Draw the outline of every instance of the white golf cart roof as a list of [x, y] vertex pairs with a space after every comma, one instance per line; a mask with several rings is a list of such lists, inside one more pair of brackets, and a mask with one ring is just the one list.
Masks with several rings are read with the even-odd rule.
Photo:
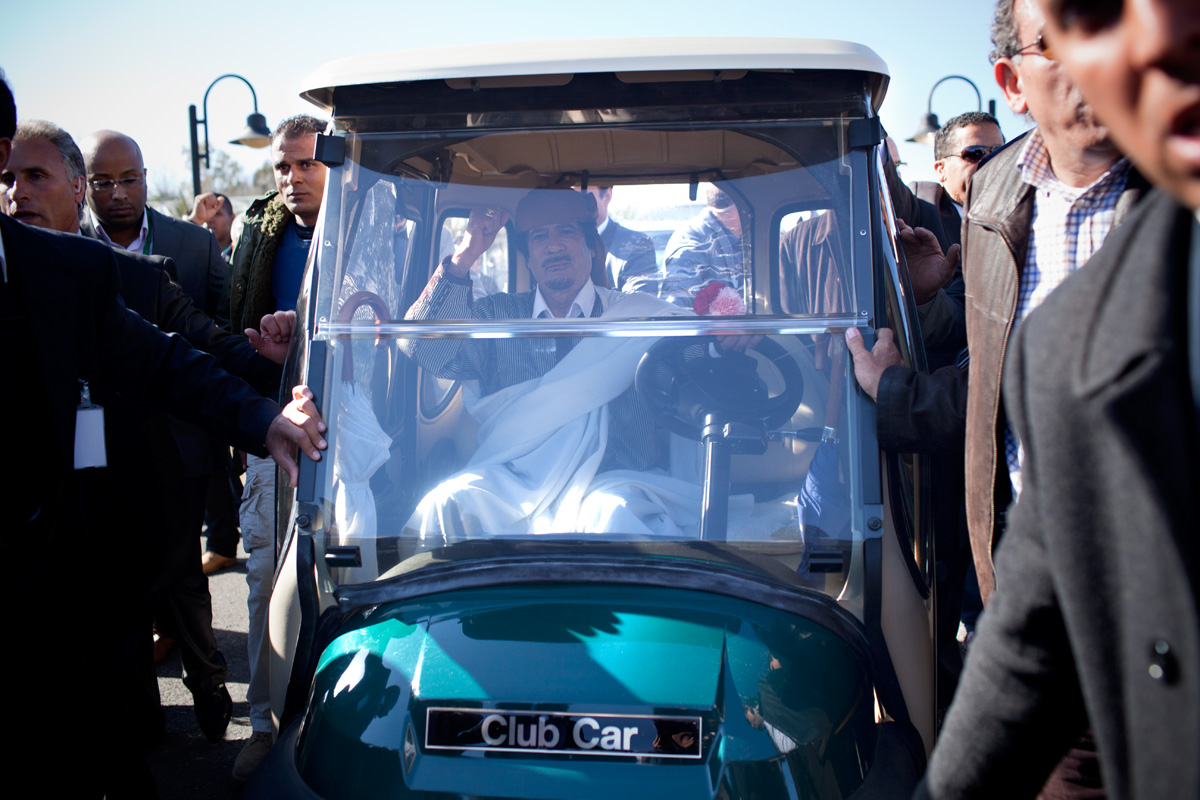
[[301, 83], [301, 96], [328, 112], [333, 110], [333, 91], [338, 87], [445, 79], [452, 86], [460, 81], [473, 81], [485, 88], [491, 79], [526, 78], [521, 84], [505, 80], [505, 85], [563, 85], [576, 73], [614, 73], [628, 82], [697, 80], [696, 72], [760, 70], [779, 71], [810, 70], [840, 70], [866, 72], [881, 76], [881, 91], [871, 101], [877, 113], [890, 75], [885, 62], [873, 51], [864, 45], [834, 40], [770, 37], [648, 37], [644, 38], [582, 39], [515, 43], [472, 44], [346, 57], [321, 66]]

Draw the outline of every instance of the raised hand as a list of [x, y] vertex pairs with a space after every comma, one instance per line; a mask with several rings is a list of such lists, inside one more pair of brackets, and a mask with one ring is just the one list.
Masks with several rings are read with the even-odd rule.
[[502, 209], [477, 207], [471, 210], [466, 230], [449, 262], [448, 271], [456, 277], [465, 278], [474, 262], [493, 244], [498, 233], [507, 222], [510, 216], [508, 212]]
[[295, 326], [295, 311], [279, 311], [264, 316], [260, 322], [260, 331], [248, 327], [244, 332], [252, 346], [263, 356], [278, 364], [283, 364], [288, 353]]
[[929, 302], [939, 290], [951, 280], [958, 265], [961, 248], [956, 244], [951, 246], [944, 255], [936, 236], [926, 228], [911, 228], [903, 220], [897, 219], [900, 240], [906, 256], [915, 302], [920, 305]]

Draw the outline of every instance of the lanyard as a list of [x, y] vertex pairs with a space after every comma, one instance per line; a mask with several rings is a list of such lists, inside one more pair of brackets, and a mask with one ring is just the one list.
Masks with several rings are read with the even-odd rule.
[[147, 231], [142, 250], [142, 255], [150, 255], [152, 236], [152, 218], [149, 216], [148, 211], [144, 211], [147, 224]]

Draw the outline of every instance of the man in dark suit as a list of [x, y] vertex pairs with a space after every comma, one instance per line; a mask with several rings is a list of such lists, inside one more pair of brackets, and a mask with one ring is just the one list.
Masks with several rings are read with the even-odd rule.
[[[194, 556], [194, 524], [203, 510], [206, 479], [186, 479], [187, 470], [173, 442], [166, 414], [119, 394], [107, 397], [99, 387], [93, 397], [108, 409], [107, 444], [109, 467], [102, 492], [130, 510], [126, 528], [134, 536], [123, 540], [121, 550], [127, 554], [130, 578], [121, 585], [129, 590], [130, 604], [145, 604], [159, 597], [158, 625], [162, 635], [183, 640], [182, 656], [200, 727], [210, 740], [220, 740], [233, 706], [225, 686], [226, 664], [213, 635], [211, 604], [207, 583]], [[196, 348], [214, 354], [227, 370], [251, 383], [259, 392], [269, 396], [277, 393], [286, 347], [266, 341], [272, 360], [260, 356], [246, 339], [220, 330], [169, 277], [173, 265], [165, 258], [115, 250], [125, 304], [161, 330], [180, 335]], [[4, 212], [37, 227], [78, 235], [83, 191], [84, 160], [71, 136], [55, 124], [42, 120], [29, 120], [18, 125], [8, 166], [0, 175]], [[127, 634], [135, 643], [127, 649], [135, 662], [129, 676], [139, 681], [131, 691], [135, 702], [145, 706], [151, 737], [161, 730], [162, 720], [149, 642], [151, 613], [148, 605], [143, 613], [133, 615], [134, 628]]]
[[[105, 431], [102, 413], [87, 404], [91, 388], [105, 386], [208, 425], [213, 432], [251, 449], [267, 448], [293, 477], [297, 471], [292, 449], [299, 444], [312, 458], [323, 442], [315, 418], [298, 427], [295, 409], [289, 406], [288, 416], [178, 337], [167, 336], [126, 309], [118, 293], [119, 280], [112, 250], [82, 238], [38, 231], [0, 215], [0, 334], [5, 342], [2, 369], [14, 382], [0, 396], [0, 411], [11, 423], [7, 442], [16, 468], [7, 472], [6, 502], [0, 505], [0, 552], [10, 598], [21, 605], [6, 617], [12, 642], [42, 641], [46, 621], [74, 621], [70, 657], [37, 659], [13, 652], [0, 662], [0, 683], [11, 688], [8, 711], [29, 728], [9, 746], [10, 762], [37, 776], [42, 791], [59, 796], [152, 796], [153, 786], [111, 687], [119, 677], [102, 644], [105, 622], [119, 611], [99, 538], [114, 511], [92, 489], [97, 472], [81, 465], [99, 462], [103, 453], [86, 434]], [[15, 105], [6, 83], [0, 78], [0, 173], [7, 167], [16, 120]], [[85, 678], [89, 706], [81, 713], [67, 704], [76, 702], [62, 687]], [[83, 745], [72, 751], [65, 769], [61, 734], [66, 720]]]
[[1081, 270], [1070, 278], [1018, 328], [1005, 378], [1005, 403], [1024, 448], [1023, 489], [1010, 514], [1009, 529], [996, 554], [997, 588], [984, 618], [956, 701], [930, 764], [923, 797], [1031, 796], [1053, 761], [1090, 721], [1095, 734], [1105, 790], [1114, 799], [1200, 796], [1200, 594], [1200, 555], [1192, 512], [1200, 479], [1200, 72], [1200, 7], [1192, 0], [1148, 0], [1089, 4], [1042, 0], [1046, 20], [1039, 42], [1067, 71], [1112, 137], [1157, 188]]
[[596, 222], [598, 232], [607, 251], [606, 262], [611, 287], [623, 292], [645, 291], [653, 294], [657, 292], [657, 263], [653, 243], [648, 235], [634, 231], [622, 225], [608, 214], [608, 208], [613, 196], [613, 186], [589, 186], [587, 190], [596, 200], [597, 215]]
[[[169, 273], [205, 314], [214, 316], [224, 279], [226, 263], [220, 254], [220, 246], [211, 232], [199, 226], [165, 216], [146, 205], [146, 174], [140, 149], [135, 141], [125, 135], [111, 131], [99, 131], [86, 140], [83, 150], [86, 172], [86, 195], [88, 208], [80, 224], [81, 233], [121, 250], [170, 258]], [[174, 423], [172, 429], [184, 460], [187, 478], [205, 479], [204, 491], [210, 477], [223, 478], [228, 450], [215, 444], [196, 426]], [[199, 534], [203, 522], [202, 515], [195, 520], [195, 533]]]
[[[199, 226], [165, 216], [146, 205], [146, 173], [139, 145], [126, 135], [106, 130], [91, 135], [83, 145], [88, 210], [79, 227], [84, 234], [122, 251], [168, 257], [171, 276], [209, 317], [215, 312], [224, 279], [226, 264], [213, 233]], [[211, 481], [227, 484], [228, 448], [210, 438], [200, 427], [171, 419], [170, 428], [181, 457], [181, 471], [172, 473], [181, 484], [186, 501], [167, 512], [173, 518], [177, 517], [198, 537], [204, 525], [204, 505], [194, 498], [206, 498]], [[217, 676], [224, 675], [224, 662], [210, 630], [200, 623], [211, 615], [203, 576], [190, 575], [185, 583], [166, 595], [169, 607], [159, 611], [165, 618], [162, 645], [180, 644], [185, 662], [190, 662], [197, 670]], [[114, 546], [119, 551], [126, 549], [119, 543]], [[168, 635], [172, 630], [181, 634], [177, 637]]]
[[221, 256], [221, 247], [211, 232], [200, 226], [166, 216], [147, 206], [146, 172], [140, 148], [133, 139], [113, 131], [98, 131], [85, 141], [82, 148], [86, 166], [88, 211], [81, 225], [83, 234], [120, 248], [146, 254], [166, 256], [174, 260], [176, 272], [172, 277], [207, 315], [214, 316], [224, 280], [226, 263]]

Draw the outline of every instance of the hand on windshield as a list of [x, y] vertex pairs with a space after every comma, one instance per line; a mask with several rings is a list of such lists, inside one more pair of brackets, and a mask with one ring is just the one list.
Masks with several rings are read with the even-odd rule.
[[273, 314], [265, 315], [260, 322], [260, 331], [248, 328], [244, 332], [252, 346], [262, 355], [277, 364], [283, 364], [289, 351], [291, 339], [295, 326], [295, 311], [278, 311]]
[[900, 240], [906, 256], [915, 302], [919, 305], [929, 302], [936, 295], [937, 291], [947, 284], [953, 276], [958, 264], [961, 248], [956, 244], [951, 246], [944, 255], [936, 236], [930, 231], [924, 228], [911, 228], [903, 220], [897, 219]]
[[851, 328], [844, 333], [847, 345], [854, 362], [855, 376], [864, 391], [874, 402], [877, 398], [878, 387], [883, 372], [889, 367], [902, 364], [901, 356], [895, 344], [893, 331], [886, 328], [879, 329], [877, 342], [870, 352], [866, 350], [861, 334], [857, 329]]
[[491, 247], [498, 233], [507, 222], [510, 216], [504, 209], [480, 208], [472, 209], [469, 216], [467, 227], [450, 260], [448, 270], [452, 274], [460, 278], [466, 277], [471, 267], [486, 250]]
[[327, 443], [322, 435], [327, 429], [313, 401], [313, 395], [307, 386], [301, 385], [292, 390], [293, 399], [272, 422], [268, 431], [265, 444], [273, 459], [288, 474], [290, 486], [296, 488], [298, 480], [298, 466], [295, 455], [297, 447], [315, 462], [321, 459], [320, 451], [326, 449]]

